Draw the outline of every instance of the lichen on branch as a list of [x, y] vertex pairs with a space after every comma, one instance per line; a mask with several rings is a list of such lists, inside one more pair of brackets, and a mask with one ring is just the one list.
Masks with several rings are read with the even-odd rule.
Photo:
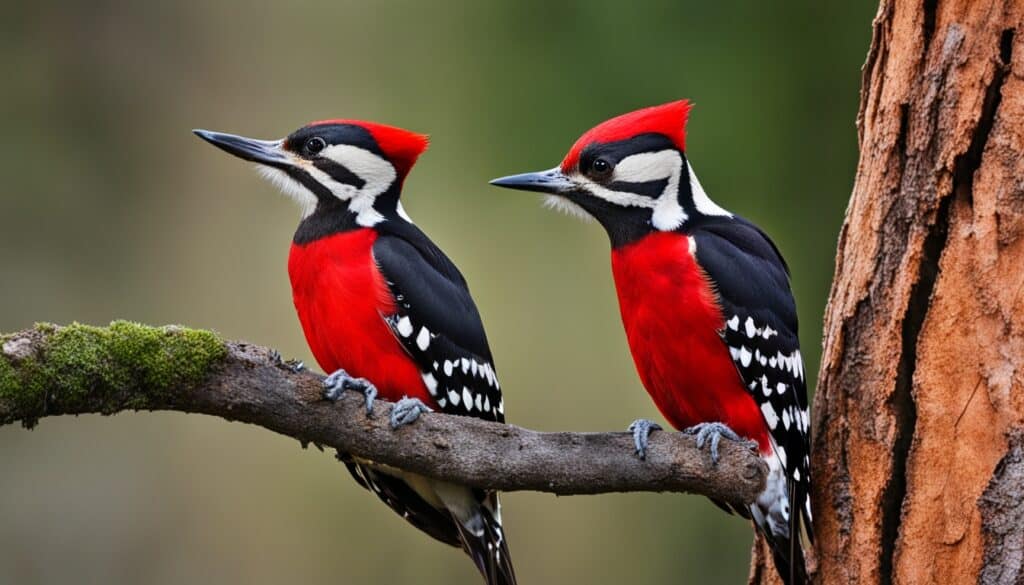
[[26, 426], [31, 426], [53, 406], [67, 413], [89, 411], [108, 414], [127, 409], [157, 408], [166, 398], [165, 393], [199, 384], [227, 354], [226, 344], [213, 332], [174, 326], [152, 327], [125, 321], [116, 321], [106, 328], [78, 324], [62, 327], [40, 323], [32, 330], [0, 337], [0, 425], [19, 417]]

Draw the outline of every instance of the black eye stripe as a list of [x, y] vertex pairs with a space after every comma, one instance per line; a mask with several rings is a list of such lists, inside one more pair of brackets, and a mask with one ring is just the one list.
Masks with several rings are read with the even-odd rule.
[[308, 173], [295, 167], [286, 167], [282, 169], [292, 178], [308, 189], [321, 200], [333, 198], [332, 193], [323, 185], [317, 181]]
[[343, 165], [333, 160], [326, 158], [318, 158], [313, 161], [314, 166], [327, 174], [337, 182], [353, 186], [361, 190], [367, 182]]
[[607, 185], [607, 188], [614, 191], [631, 193], [652, 198], [658, 198], [665, 190], [668, 184], [668, 178], [644, 182], [638, 182], [616, 181]]

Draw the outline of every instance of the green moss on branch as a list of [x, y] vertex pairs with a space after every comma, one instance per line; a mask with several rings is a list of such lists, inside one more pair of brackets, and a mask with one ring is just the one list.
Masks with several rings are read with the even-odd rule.
[[0, 337], [0, 403], [5, 407], [0, 415], [0, 425], [21, 419], [26, 426], [31, 426], [39, 417], [55, 412], [69, 413], [95, 411], [110, 413], [123, 409], [150, 409], [164, 403], [171, 393], [198, 385], [228, 353], [224, 343], [215, 333], [173, 326], [159, 328], [117, 320], [108, 327], [97, 327], [79, 324], [62, 327], [46, 324], [37, 325], [34, 330]]

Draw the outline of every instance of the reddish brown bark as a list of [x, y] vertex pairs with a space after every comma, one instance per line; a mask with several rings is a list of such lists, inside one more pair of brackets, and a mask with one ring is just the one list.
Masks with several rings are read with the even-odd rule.
[[[852, 196], [839, 240], [835, 278], [826, 315], [821, 369], [813, 412], [813, 489], [817, 551], [817, 583], [1015, 583], [1024, 581], [1024, 437], [1024, 237], [1024, 86], [1021, 79], [1024, 1], [883, 0], [874, 23], [874, 33], [863, 75], [858, 128], [861, 154]], [[771, 572], [763, 570], [764, 555], [756, 554], [751, 581], [769, 583]]]

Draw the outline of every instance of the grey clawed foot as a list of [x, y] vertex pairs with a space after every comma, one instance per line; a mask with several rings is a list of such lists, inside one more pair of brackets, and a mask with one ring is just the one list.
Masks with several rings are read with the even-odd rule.
[[395, 429], [410, 424], [419, 418], [422, 413], [429, 412], [433, 410], [417, 398], [404, 397], [396, 403], [392, 409], [390, 419], [391, 428]]
[[695, 435], [698, 449], [703, 449], [706, 444], [710, 444], [711, 463], [716, 465], [719, 460], [719, 453], [718, 449], [720, 441], [722, 437], [738, 442], [743, 442], [744, 440], [725, 424], [718, 422], [710, 422], [708, 423], [701, 423], [688, 428], [683, 431], [684, 434]]
[[355, 378], [351, 376], [343, 369], [339, 369], [328, 376], [324, 379], [322, 397], [331, 401], [338, 401], [346, 390], [351, 390], [361, 392], [365, 398], [367, 415], [372, 414], [374, 400], [377, 394], [377, 390], [373, 384], [364, 378]]
[[662, 430], [661, 426], [654, 422], [646, 419], [637, 419], [628, 427], [628, 431], [632, 432], [636, 455], [642, 460], [646, 459], [650, 433], [655, 430]]

